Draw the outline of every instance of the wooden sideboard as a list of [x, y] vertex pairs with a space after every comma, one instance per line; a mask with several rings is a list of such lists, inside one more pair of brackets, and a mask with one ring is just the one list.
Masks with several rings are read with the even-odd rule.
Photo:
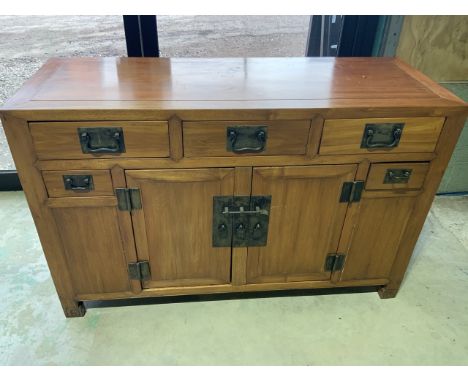
[[378, 286], [381, 298], [395, 297], [434, 196], [467, 115], [467, 104], [400, 60], [391, 58], [242, 58], [211, 59], [117, 58], [50, 59], [0, 110], [6, 134], [62, 306], [67, 317], [85, 315], [84, 301], [157, 296], [356, 286]]

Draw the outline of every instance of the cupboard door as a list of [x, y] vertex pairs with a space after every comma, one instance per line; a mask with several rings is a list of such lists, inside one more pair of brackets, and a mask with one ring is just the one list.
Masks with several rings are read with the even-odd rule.
[[75, 292], [79, 296], [94, 294], [125, 292], [133, 289], [127, 273], [127, 262], [125, 254], [125, 245], [122, 240], [121, 229], [126, 229], [119, 225], [116, 197], [82, 197], [80, 198], [50, 198], [48, 204], [52, 211], [59, 232]]
[[397, 254], [401, 239], [412, 213], [417, 197], [413, 194], [398, 193], [389, 191], [364, 191], [360, 202], [352, 205], [350, 209], [356, 209], [356, 213], [350, 214], [356, 216], [348, 223], [353, 225], [351, 237], [345, 251], [347, 255], [345, 264], [339, 280], [343, 281], [388, 278], [395, 258]]
[[339, 202], [343, 182], [353, 180], [357, 169], [356, 165], [325, 165], [321, 166], [285, 167], [253, 168], [252, 195], [271, 195], [270, 219], [267, 245], [263, 247], [248, 247], [247, 283], [283, 282], [330, 279], [331, 274], [324, 267], [327, 254], [336, 252], [348, 204]]
[[220, 168], [218, 169], [182, 169], [160, 170], [126, 170], [127, 187], [138, 187], [141, 193], [142, 209], [132, 210], [132, 217], [139, 260], [149, 260], [151, 280], [143, 282], [143, 288], [177, 286], [226, 284], [231, 282], [231, 247], [212, 247], [213, 196], [232, 196], [234, 191], [234, 168]]

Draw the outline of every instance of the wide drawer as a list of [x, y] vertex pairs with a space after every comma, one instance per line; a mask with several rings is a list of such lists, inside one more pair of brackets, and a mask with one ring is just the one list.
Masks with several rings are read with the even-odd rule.
[[377, 163], [371, 165], [367, 180], [365, 186], [366, 190], [392, 190], [396, 189], [401, 190], [419, 189], [423, 186], [429, 166], [429, 163], [423, 162], [421, 163]]
[[44, 160], [53, 159], [111, 158], [116, 156], [127, 157], [169, 157], [169, 147], [168, 123], [164, 121], [147, 121], [143, 122], [127, 121], [100, 121], [96, 122], [41, 122], [29, 124], [38, 159]]
[[112, 184], [111, 175], [108, 170], [73, 170], [69, 171], [43, 171], [42, 174], [47, 190], [49, 197], [72, 197], [95, 196], [110, 196], [114, 195]]
[[310, 120], [280, 120], [276, 121], [201, 121], [183, 122], [184, 153], [185, 157], [205, 157], [251, 155], [305, 155], [310, 125]]
[[323, 155], [342, 154], [357, 154], [377, 152], [390, 152], [394, 153], [413, 152], [433, 152], [435, 148], [444, 122], [444, 118], [427, 118], [380, 118], [358, 119], [331, 119], [325, 121], [319, 153]]

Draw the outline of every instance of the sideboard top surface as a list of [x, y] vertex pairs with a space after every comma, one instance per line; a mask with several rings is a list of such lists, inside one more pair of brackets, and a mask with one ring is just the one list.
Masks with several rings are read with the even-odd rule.
[[414, 107], [464, 108], [464, 102], [422, 74], [398, 59], [392, 58], [322, 58], [291, 57], [285, 58], [52, 58], [4, 105], [3, 110], [86, 109], [95, 110], [118, 109], [212, 109], [313, 108]]

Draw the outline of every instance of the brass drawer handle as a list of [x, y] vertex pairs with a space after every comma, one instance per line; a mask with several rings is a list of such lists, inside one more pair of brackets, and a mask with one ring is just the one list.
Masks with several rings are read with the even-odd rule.
[[101, 128], [78, 128], [78, 133], [81, 146], [83, 153], [91, 153], [112, 154], [125, 152], [125, 147], [124, 143], [123, 132], [121, 128], [111, 128], [103, 127]]
[[266, 126], [236, 126], [234, 127], [228, 127], [227, 132], [227, 150], [236, 153], [258, 153], [265, 150], [267, 138]]
[[364, 133], [361, 145], [361, 148], [390, 148], [397, 147], [399, 143], [404, 125], [404, 123], [383, 123], [381, 124], [366, 124], [365, 126]]

